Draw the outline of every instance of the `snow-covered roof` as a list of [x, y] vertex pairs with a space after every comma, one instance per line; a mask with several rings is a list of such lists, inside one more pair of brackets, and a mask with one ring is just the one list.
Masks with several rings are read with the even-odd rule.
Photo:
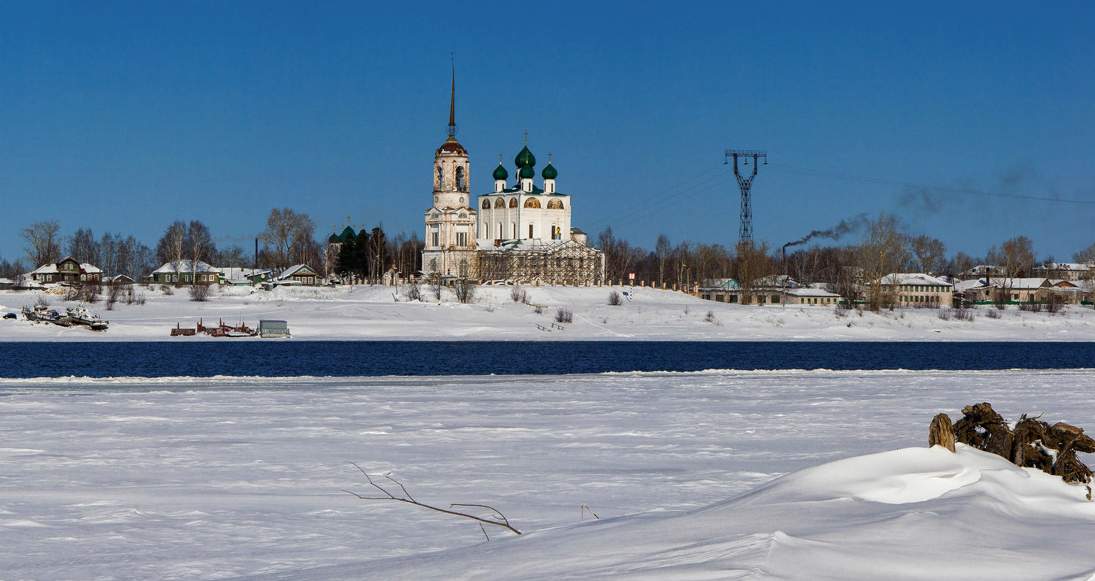
[[818, 297], [839, 298], [840, 295], [821, 288], [803, 287], [805, 288], [790, 288], [786, 290], [786, 295], [801, 297]]
[[[47, 274], [54, 274], [59, 272], [57, 265], [63, 262], [68, 261], [77, 262], [72, 257], [66, 257], [54, 263], [45, 264], [32, 271], [30, 275]], [[89, 263], [78, 263], [81, 270], [81, 272], [88, 274], [101, 273], [101, 269]]]
[[700, 287], [703, 289], [737, 290], [740, 289], [740, 285], [736, 279], [730, 278], [718, 278], [714, 279], [705, 279]]
[[531, 239], [522, 239], [518, 240], [504, 240], [497, 247], [492, 240], [477, 240], [477, 248], [481, 251], [547, 251], [551, 251], [567, 247], [572, 247], [587, 248], [596, 252], [596, 249], [579, 243], [573, 240], [553, 240]]
[[216, 268], [202, 261], [196, 261], [196, 268], [192, 268], [190, 259], [183, 259], [178, 261], [172, 261], [165, 263], [160, 267], [153, 271], [153, 274], [164, 273], [168, 273], [172, 274], [197, 272], [202, 273], [213, 272], [217, 272]]
[[267, 269], [245, 268], [239, 267], [214, 267], [214, 269], [222, 275], [227, 281], [246, 281], [250, 277], [262, 275], [268, 275], [271, 271]]
[[794, 279], [787, 275], [770, 275], [755, 279], [752, 283], [752, 288], [796, 288], [800, 285]]
[[949, 287], [952, 286], [949, 282], [927, 274], [921, 273], [891, 273], [881, 278], [881, 285], [920, 285], [943, 286]]
[[990, 280], [995, 287], [1004, 287], [1019, 290], [1028, 290], [1035, 289], [1052, 284], [1049, 280], [1043, 277], [1025, 277], [1021, 278], [1005, 277], [994, 277]]
[[311, 275], [317, 275], [307, 264], [298, 264], [289, 267], [278, 276], [278, 280], [286, 280], [298, 274]]
[[1037, 268], [1041, 268], [1049, 270], [1060, 270], [1083, 271], [1087, 271], [1091, 269], [1091, 265], [1082, 263], [1069, 263], [1049, 262]]
[[989, 285], [986, 279], [972, 279], [970, 280], [958, 281], [954, 283], [955, 290], [958, 292], [965, 292], [971, 290], [987, 288]]

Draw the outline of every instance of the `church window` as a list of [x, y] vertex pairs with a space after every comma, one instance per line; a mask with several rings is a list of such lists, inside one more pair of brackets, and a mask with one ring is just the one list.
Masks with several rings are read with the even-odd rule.
[[552, 225], [551, 230], [553, 240], [561, 240], [561, 229], [556, 225]]
[[518, 238], [518, 228], [516, 223], [512, 223], [513, 236], [513, 240]]
[[534, 236], [534, 225], [529, 223], [528, 228], [528, 238], [533, 240]]
[[488, 199], [484, 199], [481, 205], [482, 209], [490, 209], [491, 205], [490, 206], [490, 202]]
[[511, 198], [509, 201], [509, 208], [517, 208], [518, 206], [517, 198]]
[[437, 190], [441, 190], [444, 189], [444, 173], [443, 166], [439, 164], [437, 168]]
[[500, 197], [495, 200], [494, 205], [495, 208], [505, 208], [505, 203], [504, 198]]
[[462, 247], [467, 246], [467, 232], [457, 232], [457, 246]]
[[541, 208], [541, 204], [538, 198], [527, 198], [524, 204], [524, 208], [534, 208], [538, 209]]
[[455, 171], [456, 187], [457, 191], [466, 191], [465, 169], [461, 166], [458, 166]]
[[564, 208], [563, 204], [561, 200], [553, 199], [548, 202], [547, 207], [549, 209], [562, 209]]
[[431, 245], [435, 247], [440, 246], [439, 229], [439, 225], [431, 225]]
[[504, 237], [504, 233], [503, 226], [501, 222], [500, 222], [498, 223], [497, 224], [497, 229], [496, 234], [498, 239], [499, 238], [500, 239]]
[[461, 261], [459, 268], [459, 272], [461, 277], [468, 277], [468, 263], [466, 259]]

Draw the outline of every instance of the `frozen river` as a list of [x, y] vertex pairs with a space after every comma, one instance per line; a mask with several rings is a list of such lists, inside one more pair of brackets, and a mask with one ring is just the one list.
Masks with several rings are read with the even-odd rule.
[[731, 372], [532, 376], [307, 379], [202, 379], [0, 380], [0, 570], [4, 579], [212, 579], [280, 572], [302, 578], [326, 577], [312, 568], [338, 566], [346, 578], [368, 578], [369, 560], [482, 544], [484, 534], [473, 524], [404, 506], [361, 502], [339, 491], [362, 485], [350, 461], [374, 473], [392, 472], [423, 501], [488, 503], [499, 508], [522, 530], [535, 531], [577, 523], [583, 503], [606, 519], [628, 514], [691, 509], [730, 498], [787, 472], [840, 458], [926, 443], [926, 427], [933, 414], [988, 400], [1007, 417], [1044, 412], [1053, 419], [1091, 426], [1095, 418], [1095, 372], [1075, 371], [863, 372]]

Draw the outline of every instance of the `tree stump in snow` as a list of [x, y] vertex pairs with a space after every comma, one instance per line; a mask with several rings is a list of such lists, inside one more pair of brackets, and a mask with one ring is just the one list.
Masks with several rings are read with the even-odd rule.
[[[1095, 439], [1085, 434], [1083, 429], [1066, 423], [1060, 422], [1051, 426], [1045, 422], [1022, 415], [1012, 431], [1001, 416], [986, 401], [963, 408], [963, 417], [953, 425], [952, 442], [957, 441], [978, 449], [998, 455], [1021, 467], [1032, 467], [1057, 476], [1070, 483], [1090, 483], [1093, 478], [1092, 470], [1077, 458], [1077, 452], [1095, 453]], [[945, 433], [950, 426], [950, 418], [944, 414], [938, 414], [932, 421], [929, 433], [929, 445], [945, 445]]]
[[1011, 460], [1012, 456], [1012, 434], [1003, 418], [986, 402], [976, 404], [963, 407], [963, 417], [954, 424], [954, 429], [956, 440], [984, 451], [990, 452]]
[[940, 445], [952, 452], [955, 452], [955, 436], [952, 423], [950, 417], [944, 413], [939, 413], [932, 419], [929, 430], [929, 446]]

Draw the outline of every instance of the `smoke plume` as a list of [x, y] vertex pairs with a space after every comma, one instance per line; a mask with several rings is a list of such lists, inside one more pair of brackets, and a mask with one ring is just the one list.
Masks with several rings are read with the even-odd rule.
[[797, 240], [789, 242], [782, 246], [783, 249], [804, 244], [814, 239], [821, 238], [833, 240], [837, 240], [846, 235], [861, 229], [867, 224], [867, 218], [865, 214], [860, 214], [850, 218], [842, 220], [836, 225], [831, 228], [823, 230], [814, 230], [805, 236]]

